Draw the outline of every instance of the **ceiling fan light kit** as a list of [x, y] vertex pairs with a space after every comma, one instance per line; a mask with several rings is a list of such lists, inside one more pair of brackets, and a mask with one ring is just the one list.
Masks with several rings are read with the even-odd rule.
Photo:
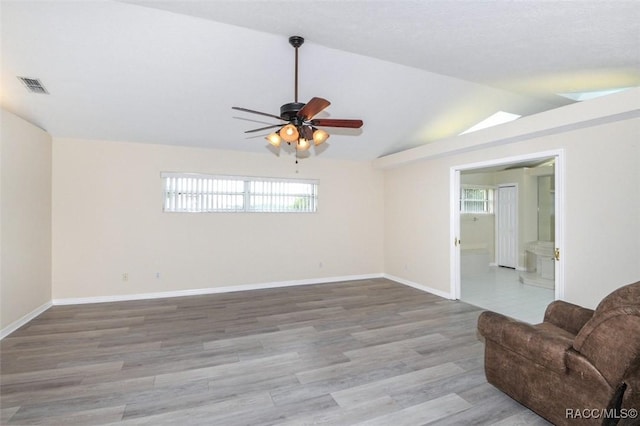
[[276, 133], [272, 133], [266, 137], [267, 141], [273, 146], [277, 148], [280, 147], [282, 140], [282, 138]]
[[292, 143], [297, 141], [300, 135], [297, 127], [292, 124], [287, 124], [278, 132], [280, 137], [287, 143]]
[[265, 138], [273, 147], [280, 148], [282, 141], [290, 145], [295, 144], [296, 151], [306, 151], [310, 149], [312, 140], [314, 146], [322, 145], [330, 136], [325, 130], [319, 129], [315, 126], [326, 127], [359, 128], [363, 125], [363, 120], [343, 119], [313, 119], [313, 117], [329, 106], [330, 102], [324, 98], [314, 97], [307, 104], [298, 102], [298, 49], [304, 42], [304, 38], [299, 36], [293, 36], [289, 38], [289, 42], [295, 49], [295, 68], [294, 101], [280, 106], [280, 116], [239, 107], [232, 107], [232, 109], [270, 117], [287, 123], [272, 125], [247, 131], [245, 133], [257, 132], [275, 128], [280, 128]]
[[310, 148], [310, 144], [308, 140], [303, 138], [302, 138], [298, 140], [297, 143], [296, 149], [302, 151], [306, 151]]
[[323, 130], [319, 129], [315, 129], [313, 133], [313, 137], [314, 143], [315, 146], [319, 145], [325, 142], [330, 136], [328, 133]]

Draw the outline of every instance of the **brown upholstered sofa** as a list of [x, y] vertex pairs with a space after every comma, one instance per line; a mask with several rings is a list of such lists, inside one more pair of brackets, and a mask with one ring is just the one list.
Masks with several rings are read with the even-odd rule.
[[488, 382], [556, 425], [607, 424], [640, 425], [640, 419], [634, 415], [640, 407], [640, 281], [617, 289], [601, 301], [595, 311], [562, 301], [552, 302], [546, 309], [543, 324], [531, 325], [487, 310], [481, 314], [478, 321], [478, 330], [485, 339], [485, 371]]

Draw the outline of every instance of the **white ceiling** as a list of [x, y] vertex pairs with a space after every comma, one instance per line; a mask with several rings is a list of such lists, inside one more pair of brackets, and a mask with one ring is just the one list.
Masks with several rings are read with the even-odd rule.
[[[268, 118], [230, 110], [233, 105], [278, 114], [280, 105], [293, 101], [294, 50], [288, 43], [289, 35], [301, 35], [307, 40], [300, 50], [299, 99], [304, 102], [316, 95], [330, 100], [333, 104], [318, 116], [337, 118], [361, 118], [365, 124], [361, 130], [327, 129], [332, 136], [322, 156], [351, 159], [370, 159], [457, 134], [499, 110], [528, 115], [571, 103], [555, 94], [640, 86], [640, 1], [408, 1], [261, 0], [209, 1], [185, 0], [159, 1], [134, 0], [120, 1], [1, 1], [1, 106], [44, 128], [55, 137], [119, 140], [266, 152], [266, 132], [248, 137], [243, 131], [275, 123]], [[49, 96], [28, 93], [15, 76], [39, 78], [50, 92]]]

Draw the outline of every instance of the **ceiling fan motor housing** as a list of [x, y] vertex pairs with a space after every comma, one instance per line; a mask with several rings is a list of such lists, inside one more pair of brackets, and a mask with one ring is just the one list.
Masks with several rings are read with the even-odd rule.
[[[305, 103], [294, 102], [292, 103], [288, 103], [281, 106], [280, 111], [280, 115], [284, 120], [291, 121], [293, 124], [298, 125], [302, 124], [302, 119], [298, 117], [298, 113], [305, 105]], [[295, 122], [299, 119], [300, 123]]]

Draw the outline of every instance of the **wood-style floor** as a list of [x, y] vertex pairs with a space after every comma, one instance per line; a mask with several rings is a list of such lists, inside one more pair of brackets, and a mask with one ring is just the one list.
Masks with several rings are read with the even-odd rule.
[[487, 383], [483, 371], [483, 343], [478, 340], [475, 324], [481, 309], [459, 302], [453, 302], [383, 279], [368, 280], [178, 298], [68, 306], [55, 306], [3, 340], [0, 345], [1, 365], [1, 424], [91, 425], [104, 424], [161, 425], [346, 425], [359, 424], [391, 426], [432, 424], [466, 425], [471, 424], [542, 425], [546, 422]]

